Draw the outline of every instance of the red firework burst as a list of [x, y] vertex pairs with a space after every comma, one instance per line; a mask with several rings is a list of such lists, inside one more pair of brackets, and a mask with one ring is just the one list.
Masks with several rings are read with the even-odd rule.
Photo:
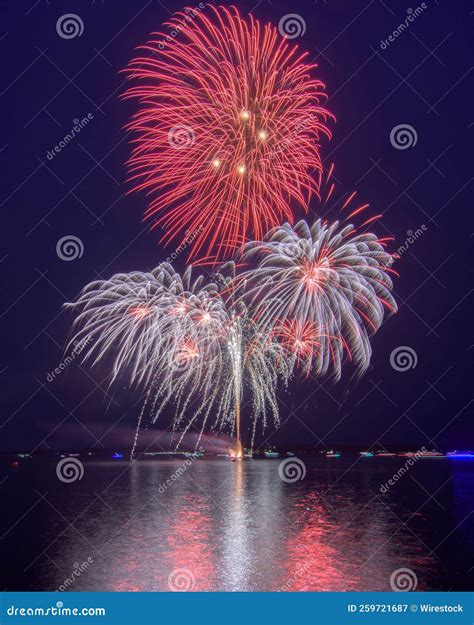
[[306, 61], [307, 53], [301, 53], [297, 45], [289, 44], [271, 24], [263, 25], [251, 16], [243, 20], [236, 8], [206, 7], [203, 12], [190, 11], [175, 14], [168, 24], [172, 34], [153, 33], [151, 40], [125, 72], [136, 82], [124, 97], [139, 100], [139, 109], [127, 128], [135, 133], [135, 145], [128, 165], [134, 189], [147, 191], [151, 198], [146, 214], [165, 229], [164, 241], [178, 239], [180, 246], [190, 247], [190, 259], [208, 254], [217, 259], [241, 246], [249, 238], [260, 239], [267, 230], [285, 221], [293, 222], [293, 212], [298, 206], [307, 211], [311, 195], [318, 193], [322, 170], [319, 146], [321, 135], [331, 136], [326, 123], [332, 115], [320, 104], [325, 101], [324, 85], [311, 75], [316, 66]]
[[321, 356], [322, 348], [321, 338], [335, 338], [321, 332], [314, 322], [291, 318], [283, 321], [281, 324], [277, 325], [274, 333], [276, 337], [288, 353], [294, 356], [296, 366], [302, 369], [306, 376], [309, 376], [313, 362]]

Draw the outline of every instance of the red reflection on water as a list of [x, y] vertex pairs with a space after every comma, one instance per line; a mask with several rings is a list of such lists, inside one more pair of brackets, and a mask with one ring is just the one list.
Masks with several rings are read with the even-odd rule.
[[170, 591], [169, 584], [184, 584], [189, 591], [201, 591], [212, 590], [215, 577], [215, 566], [211, 549], [211, 545], [215, 537], [211, 531], [210, 524], [210, 517], [200, 510], [206, 505], [204, 501], [198, 497], [184, 497], [182, 503], [182, 511], [173, 515], [167, 538], [168, 550], [165, 551], [164, 556], [169, 562], [169, 572], [181, 570], [185, 571], [181, 576], [181, 580], [173, 581], [173, 576], [165, 581], [166, 586], [163, 590]]
[[408, 567], [413, 570], [416, 590], [425, 590], [423, 576], [434, 566], [429, 554], [423, 554], [423, 545], [413, 543], [409, 535], [398, 535], [401, 529], [399, 519], [391, 514], [387, 509], [373, 506], [368, 514], [361, 514], [366, 508], [351, 504], [348, 499], [344, 508], [329, 509], [312, 494], [293, 507], [294, 531], [287, 541], [285, 577], [279, 584], [279, 590], [286, 591], [390, 591], [391, 577], [399, 569]]
[[[327, 513], [322, 504], [313, 501], [296, 505], [298, 517], [303, 525], [293, 533], [287, 542], [286, 575], [280, 588], [283, 591], [338, 591], [347, 590], [348, 581], [347, 574], [340, 570], [340, 551], [337, 546], [330, 546], [328, 538], [335, 528], [331, 528], [327, 518]], [[301, 508], [306, 508], [306, 512], [301, 521]]]

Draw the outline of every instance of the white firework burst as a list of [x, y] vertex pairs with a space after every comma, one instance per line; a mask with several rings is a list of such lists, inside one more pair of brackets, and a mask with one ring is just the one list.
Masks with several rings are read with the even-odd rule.
[[83, 360], [93, 366], [111, 360], [111, 383], [123, 377], [132, 385], [147, 388], [146, 398], [140, 420], [147, 411], [154, 423], [167, 404], [174, 407], [174, 427], [182, 432], [180, 440], [191, 427], [198, 429], [201, 435], [211, 419], [211, 429], [226, 429], [233, 433], [243, 393], [248, 390], [254, 434], [257, 421], [261, 420], [263, 427], [267, 426], [268, 412], [278, 424], [276, 388], [279, 381], [288, 379], [290, 371], [284, 356], [284, 351], [270, 330], [262, 328], [250, 315], [245, 305], [231, 297], [229, 287], [234, 281], [223, 274], [216, 274], [216, 282], [205, 283], [202, 276], [193, 279], [191, 267], [181, 276], [167, 262], [148, 273], [115, 274], [110, 280], [96, 281], [86, 286], [75, 302], [67, 305], [78, 312], [73, 328], [74, 335], [70, 342], [87, 341], [87, 349], [83, 353]]
[[[287, 339], [289, 333], [300, 350], [294, 349], [294, 360], [302, 355], [306, 360], [306, 368], [316, 374], [332, 373], [336, 379], [340, 379], [344, 354], [354, 363], [357, 372], [361, 373], [368, 368], [371, 355], [369, 336], [380, 328], [387, 310], [391, 313], [396, 312], [396, 304], [391, 293], [393, 286], [389, 273], [392, 257], [385, 249], [381, 240], [374, 234], [365, 232], [358, 235], [353, 225], [340, 226], [338, 222], [329, 225], [318, 219], [311, 227], [303, 220], [292, 226], [287, 223], [271, 230], [263, 240], [246, 243], [242, 260], [252, 266], [237, 278], [247, 284], [244, 299], [253, 309], [263, 328], [274, 328]], [[306, 344], [302, 344], [302, 335], [307, 335]]]

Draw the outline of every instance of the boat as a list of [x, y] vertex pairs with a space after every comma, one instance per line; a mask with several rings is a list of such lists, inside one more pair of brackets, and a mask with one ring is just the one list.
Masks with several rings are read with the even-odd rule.
[[234, 449], [230, 449], [228, 453], [224, 455], [224, 456], [226, 460], [230, 460], [234, 462], [238, 460], [242, 460], [244, 456], [243, 455], [242, 453], [237, 453]]
[[433, 451], [425, 451], [421, 452], [420, 457], [427, 458], [436, 458], [445, 457], [443, 453], [436, 450], [431, 450]]
[[121, 459], [123, 458], [123, 454], [119, 453], [120, 452], [116, 452], [112, 455], [112, 459]]
[[392, 457], [396, 456], [396, 453], [392, 452], [380, 451], [376, 453], [377, 458], [378, 457]]
[[444, 457], [444, 453], [434, 450], [430, 451], [400, 452], [397, 456], [404, 457], [427, 458], [437, 458]]
[[358, 454], [362, 457], [373, 457], [374, 455], [374, 453], [369, 451], [362, 451]]
[[326, 457], [329, 458], [339, 458], [341, 455], [341, 453], [337, 451], [329, 450], [326, 453]]
[[448, 458], [457, 459], [473, 459], [474, 457], [474, 452], [470, 451], [461, 451], [453, 450], [455, 451], [448, 452], [447, 455]]
[[274, 451], [269, 450], [264, 452], [265, 457], [270, 458], [275, 458], [279, 457], [279, 453], [275, 451]]

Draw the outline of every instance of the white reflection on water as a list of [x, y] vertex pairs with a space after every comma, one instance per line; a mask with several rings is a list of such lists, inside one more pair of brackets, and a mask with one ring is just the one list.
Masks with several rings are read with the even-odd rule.
[[[388, 590], [391, 572], [404, 566], [417, 572], [418, 588], [434, 590], [460, 587], [456, 574], [472, 546], [472, 527], [454, 531], [452, 480], [436, 496], [446, 510], [423, 502], [427, 499], [413, 479], [407, 478], [387, 495], [381, 495], [377, 487], [395, 472], [392, 459], [368, 461], [346, 472], [351, 464], [318, 458], [305, 457], [307, 472], [305, 479], [296, 483], [283, 483], [278, 474], [279, 460], [248, 460], [236, 463], [218, 459], [198, 460], [164, 490], [160, 488], [182, 464], [182, 460], [158, 460], [134, 462], [88, 462], [83, 481], [47, 490], [52, 506], [32, 511], [38, 514], [35, 539], [22, 535], [24, 559], [17, 557], [18, 589], [54, 590], [63, 582], [76, 562], [82, 562], [92, 555], [94, 562], [73, 584], [69, 590], [169, 591], [168, 579], [172, 571], [184, 569], [193, 573], [192, 590], [281, 590], [300, 591], [331, 590]], [[449, 477], [452, 466], [449, 462], [437, 464], [437, 473], [420, 461], [413, 470], [413, 475], [431, 493]], [[463, 476], [463, 498], [468, 493], [472, 507], [473, 468]], [[446, 536], [444, 562], [430, 551]], [[37, 468], [35, 475], [40, 487], [49, 474]]]

